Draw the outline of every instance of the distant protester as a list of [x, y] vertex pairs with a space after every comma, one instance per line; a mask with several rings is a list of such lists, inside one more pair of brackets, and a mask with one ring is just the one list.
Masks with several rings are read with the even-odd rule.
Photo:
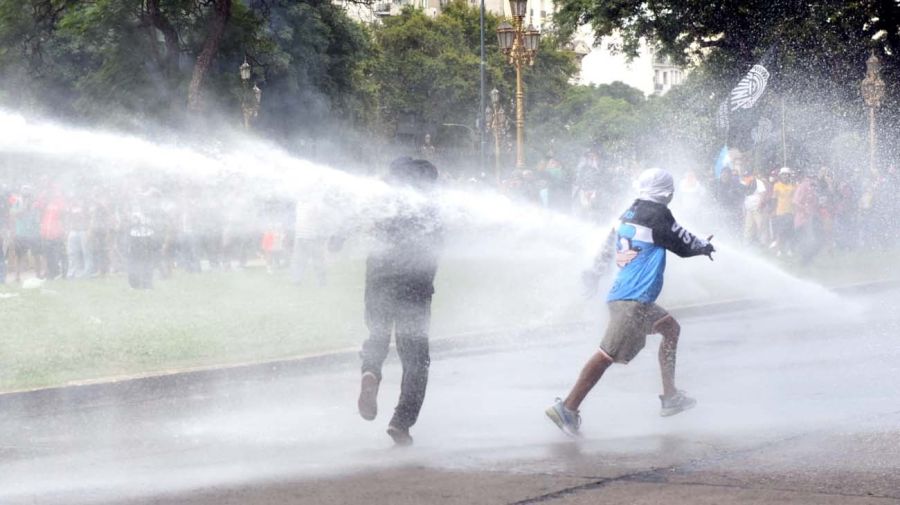
[[587, 395], [613, 363], [627, 364], [644, 348], [648, 334], [660, 333], [659, 362], [662, 378], [663, 394], [659, 396], [662, 416], [671, 416], [693, 407], [697, 402], [675, 387], [676, 350], [681, 326], [667, 311], [655, 303], [662, 289], [666, 262], [666, 250], [671, 251], [682, 257], [705, 255], [711, 257], [715, 249], [709, 241], [694, 236], [676, 222], [668, 206], [674, 196], [674, 183], [671, 174], [661, 168], [643, 171], [638, 180], [639, 196], [620, 218], [619, 224], [609, 234], [591, 269], [584, 273], [584, 281], [589, 295], [596, 293], [600, 278], [614, 259], [620, 270], [607, 297], [610, 319], [599, 349], [584, 366], [573, 388], [565, 399], [559, 399], [545, 411], [547, 415], [566, 435], [578, 436], [581, 422], [579, 407]]
[[333, 214], [334, 210], [327, 203], [323, 195], [313, 193], [302, 195], [297, 201], [295, 207], [295, 217], [294, 240], [291, 261], [291, 279], [293, 283], [299, 285], [303, 283], [307, 272], [311, 271], [319, 287], [325, 286], [327, 280], [325, 258], [328, 240], [336, 231], [336, 226]]
[[110, 237], [112, 233], [112, 218], [106, 196], [102, 195], [98, 190], [92, 194], [91, 202], [88, 209], [89, 217], [89, 246], [93, 256], [93, 271], [88, 273], [92, 276], [103, 276], [110, 272], [111, 250]]
[[794, 228], [796, 249], [802, 263], [808, 263], [821, 247], [821, 225], [818, 188], [810, 172], [804, 171], [794, 192], [792, 205], [794, 212]]
[[284, 250], [285, 232], [280, 222], [274, 220], [270, 220], [262, 236], [260, 247], [263, 253], [267, 271], [267, 273], [272, 274], [279, 268]]
[[66, 236], [63, 224], [63, 215], [66, 210], [66, 203], [59, 185], [55, 183], [51, 185], [49, 193], [42, 198], [38, 199], [38, 205], [42, 211], [40, 225], [41, 248], [46, 262], [46, 279], [56, 279], [65, 277], [68, 267], [65, 240]]
[[37, 277], [43, 277], [41, 266], [41, 257], [42, 253], [40, 231], [40, 212], [31, 187], [27, 185], [23, 185], [18, 193], [10, 196], [10, 217], [13, 222], [12, 229], [12, 242], [15, 259], [15, 280], [18, 284], [22, 279], [22, 273], [27, 270], [30, 261]]
[[784, 254], [791, 255], [792, 251], [794, 232], [793, 197], [795, 189], [793, 182], [793, 171], [787, 167], [783, 167], [779, 170], [777, 180], [774, 184], [772, 190], [775, 201], [775, 210], [772, 224], [774, 240], [769, 247], [776, 250], [776, 257]]
[[537, 172], [539, 178], [543, 183], [540, 192], [541, 203], [544, 207], [561, 212], [570, 212], [572, 208], [572, 195], [571, 176], [556, 157], [553, 151], [549, 151], [546, 155], [543, 161], [539, 164]]
[[586, 151], [579, 161], [576, 169], [573, 190], [573, 210], [578, 217], [590, 220], [598, 219], [607, 205], [610, 198], [609, 191], [609, 178], [603, 169], [598, 147], [592, 147]]
[[129, 285], [135, 289], [151, 289], [153, 282], [153, 271], [158, 260], [157, 225], [158, 218], [159, 192], [154, 188], [150, 188], [136, 197], [131, 206], [128, 224], [128, 275]]
[[767, 190], [765, 183], [756, 176], [752, 171], [748, 171], [741, 180], [745, 195], [743, 203], [744, 216], [743, 237], [745, 245], [765, 246], [768, 242], [768, 221], [765, 207]]
[[678, 186], [678, 190], [680, 194], [679, 202], [682, 208], [692, 215], [699, 211], [705, 204], [706, 190], [697, 177], [696, 172], [692, 170], [688, 170], [680, 180]]
[[[370, 336], [363, 344], [361, 353], [362, 367], [361, 387], [358, 403], [360, 415], [367, 420], [374, 420], [377, 414], [377, 395], [382, 376], [382, 366], [387, 356], [393, 330], [403, 371], [400, 397], [387, 431], [397, 445], [411, 445], [412, 439], [409, 430], [416, 422], [425, 397], [430, 361], [428, 336], [431, 316], [431, 305], [439, 252], [443, 239], [443, 231], [436, 207], [426, 202], [402, 204], [393, 216], [376, 221], [373, 232], [377, 243], [367, 258], [365, 284], [365, 317]], [[438, 177], [437, 169], [429, 161], [400, 158], [392, 163], [387, 179], [390, 184], [400, 187], [409, 187], [422, 192], [430, 191]]]
[[94, 266], [92, 250], [89, 240], [89, 214], [84, 198], [71, 195], [69, 208], [67, 209], [65, 225], [68, 231], [66, 244], [68, 263], [68, 278], [81, 278], [89, 276], [93, 270]]
[[736, 231], [741, 229], [744, 205], [745, 188], [742, 185], [737, 173], [725, 167], [716, 183], [714, 195], [722, 210], [728, 229]]

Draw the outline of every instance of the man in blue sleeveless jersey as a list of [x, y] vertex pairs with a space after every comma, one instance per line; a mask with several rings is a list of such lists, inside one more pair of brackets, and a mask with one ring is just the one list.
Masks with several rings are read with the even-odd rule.
[[666, 170], [651, 169], [643, 172], [638, 179], [640, 196], [621, 217], [618, 226], [611, 231], [591, 270], [584, 273], [584, 281], [591, 293], [595, 293], [601, 276], [613, 258], [620, 269], [607, 298], [610, 318], [606, 332], [599, 349], [584, 366], [575, 385], [565, 400], [558, 399], [545, 413], [566, 434], [577, 437], [580, 424], [579, 406], [610, 365], [630, 362], [645, 345], [647, 334], [660, 333], [663, 337], [658, 351], [663, 387], [661, 416], [670, 416], [693, 407], [696, 401], [677, 389], [674, 382], [677, 343], [680, 332], [679, 323], [655, 302], [662, 289], [667, 249], [682, 257], [705, 255], [711, 259], [715, 248], [707, 241], [694, 236], [677, 223], [668, 207], [674, 194], [673, 178]]

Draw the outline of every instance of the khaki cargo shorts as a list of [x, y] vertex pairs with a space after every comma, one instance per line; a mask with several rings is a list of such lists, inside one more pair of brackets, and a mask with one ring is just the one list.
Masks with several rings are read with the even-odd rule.
[[605, 334], [599, 347], [617, 363], [628, 363], [642, 350], [646, 343], [646, 336], [652, 333], [654, 324], [669, 315], [667, 311], [654, 303], [644, 303], [633, 301], [614, 301], [608, 303], [610, 318]]

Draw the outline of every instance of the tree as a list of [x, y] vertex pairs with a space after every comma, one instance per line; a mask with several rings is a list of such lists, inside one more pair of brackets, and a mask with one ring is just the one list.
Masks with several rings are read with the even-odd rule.
[[271, 129], [291, 130], [331, 114], [346, 115], [365, 107], [354, 105], [367, 99], [360, 69], [367, 60], [371, 44], [364, 27], [350, 20], [339, 7], [324, 0], [291, 1], [281, 0], [224, 3], [201, 0], [98, 0], [91, 2], [54, 0], [0, 1], [0, 69], [4, 78], [0, 99], [13, 106], [31, 105], [35, 109], [87, 122], [111, 123], [119, 127], [146, 128], [147, 121], [181, 125], [186, 103], [193, 109], [205, 108], [205, 114], [238, 115], [241, 89], [237, 69], [246, 56], [253, 65], [255, 79], [265, 90], [263, 117]]
[[[710, 77], [734, 83], [764, 51], [771, 47], [777, 48], [780, 55], [781, 87], [794, 93], [814, 96], [828, 94], [833, 98], [846, 100], [858, 97], [858, 83], [863, 73], [865, 60], [870, 50], [875, 49], [885, 58], [886, 81], [896, 83], [900, 77], [900, 3], [893, 1], [851, 1], [829, 0], [817, 2], [790, 0], [774, 2], [758, 0], [681, 0], [608, 2], [597, 0], [561, 0], [559, 13], [555, 19], [569, 32], [580, 24], [590, 24], [598, 38], [618, 33], [624, 42], [617, 48], [631, 56], [637, 56], [640, 40], [650, 40], [664, 53], [683, 63], [694, 58], [704, 63]], [[894, 84], [888, 92], [896, 96], [900, 90]]]
[[[540, 105], [530, 119], [534, 125], [530, 133], [532, 138], [552, 139], [556, 151], [555, 156], [566, 164], [573, 165], [587, 146], [602, 145], [606, 152], [621, 156], [626, 152], [631, 152], [630, 136], [636, 128], [635, 121], [637, 111], [644, 102], [643, 93], [619, 82], [612, 85], [590, 86], [570, 86], [559, 101]], [[615, 95], [619, 92], [626, 91], [630, 97], [634, 91], [640, 98], [633, 103]], [[546, 142], [541, 148], [546, 150], [548, 146]]]
[[259, 33], [259, 40], [249, 53], [250, 60], [258, 70], [264, 82], [265, 98], [262, 105], [261, 124], [271, 132], [311, 134], [322, 131], [323, 125], [336, 120], [346, 120], [365, 127], [373, 118], [374, 102], [371, 80], [371, 63], [375, 51], [370, 34], [364, 26], [351, 20], [342, 8], [327, 0], [311, 0], [304, 2], [284, 0], [271, 0], [253, 5], [253, 12], [265, 23]]
[[[836, 35], [847, 36], [844, 43], [878, 46], [895, 55], [900, 47], [900, 5], [892, 1], [849, 1], [830, 0], [815, 2], [792, 0], [773, 2], [758, 0], [666, 0], [650, 2], [632, 1], [608, 2], [596, 0], [560, 0], [556, 21], [569, 31], [582, 24], [591, 24], [598, 39], [618, 32], [623, 38], [621, 49], [628, 54], [636, 57], [641, 39], [657, 42], [663, 51], [683, 61], [689, 53], [702, 57], [708, 49], [720, 49], [746, 62], [760, 49], [776, 43], [804, 50], [814, 50], [821, 54], [841, 50], [837, 45], [831, 44], [809, 47], [812, 40], [828, 42]], [[875, 35], [884, 32], [876, 41]]]
[[[480, 111], [479, 84], [479, 10], [459, 0], [446, 5], [442, 13], [432, 18], [415, 8], [406, 8], [399, 16], [387, 18], [382, 26], [375, 29], [375, 39], [380, 52], [373, 70], [381, 115], [389, 131], [413, 134], [432, 130], [445, 123], [455, 123], [474, 126]], [[535, 65], [525, 71], [527, 110], [529, 114], [539, 106], [559, 101], [577, 69], [572, 55], [560, 49], [560, 45], [555, 37], [546, 37], [543, 41]], [[500, 19], [489, 13], [485, 18], [486, 44], [486, 73], [487, 89], [498, 88], [505, 103], [514, 97], [514, 71], [499, 51], [494, 34]], [[507, 111], [512, 115], [512, 107], [507, 106]]]
[[788, 105], [788, 124], [793, 117], [793, 132], [809, 151], [827, 150], [827, 142], [846, 128], [863, 128], [863, 106], [859, 90], [869, 52], [875, 50], [884, 61], [883, 77], [888, 86], [885, 103], [881, 110], [885, 133], [897, 128], [900, 97], [900, 4], [890, 0], [861, 1], [828, 0], [817, 2], [794, 0], [771, 2], [756, 0], [666, 0], [650, 2], [633, 1], [561, 0], [556, 20], [569, 32], [580, 24], [591, 24], [597, 38], [619, 33], [624, 41], [616, 48], [635, 57], [641, 40], [651, 40], [659, 51], [694, 67], [693, 100], [709, 106], [706, 116], [711, 117], [722, 98], [767, 49], [774, 48], [778, 57], [763, 108], [776, 109], [783, 97]]
[[[163, 118], [184, 108], [185, 103], [197, 108], [214, 57], [218, 52], [227, 22], [233, 11], [246, 12], [243, 7], [230, 8], [231, 2], [194, 0], [98, 0], [91, 2], [52, 0], [32, 0], [25, 2], [2, 0], [0, 6], [0, 65], [19, 91], [19, 98], [26, 96], [38, 106], [82, 118], [131, 117], [139, 122], [148, 117]], [[196, 59], [197, 64], [190, 68], [186, 58]], [[15, 38], [30, 40], [29, 44], [19, 44]], [[239, 29], [234, 32], [244, 36], [246, 32]]]

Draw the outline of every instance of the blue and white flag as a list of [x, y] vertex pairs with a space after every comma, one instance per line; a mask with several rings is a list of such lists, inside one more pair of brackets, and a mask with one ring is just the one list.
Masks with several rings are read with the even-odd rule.
[[733, 170], [733, 164], [729, 153], [729, 149], [726, 144], [721, 150], [716, 160], [714, 168], [714, 175], [717, 180], [721, 178], [721, 174], [724, 169], [728, 168]]

